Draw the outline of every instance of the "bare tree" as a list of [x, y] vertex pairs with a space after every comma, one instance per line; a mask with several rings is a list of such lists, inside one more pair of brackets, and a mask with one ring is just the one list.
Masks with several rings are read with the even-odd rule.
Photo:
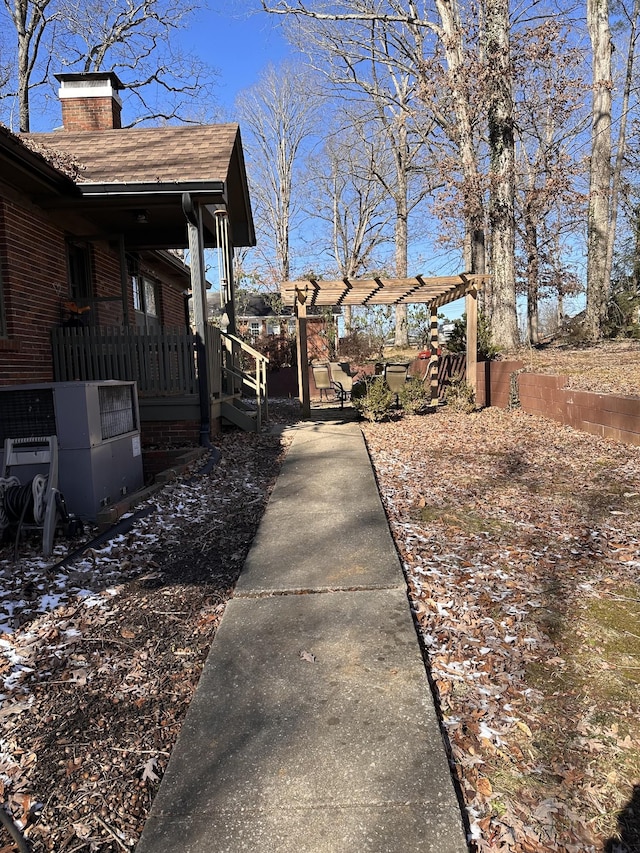
[[33, 88], [47, 81], [53, 57], [62, 67], [85, 71], [115, 70], [125, 78], [125, 88], [139, 99], [136, 122], [153, 119], [195, 120], [194, 104], [199, 98], [199, 106], [211, 100], [213, 71], [203, 63], [172, 49], [171, 38], [173, 31], [186, 25], [196, 5], [177, 0], [92, 0], [86, 4], [74, 0], [4, 0], [0, 9], [16, 33], [15, 49], [11, 53], [11, 81], [3, 88], [2, 98], [17, 97], [19, 108], [19, 129], [24, 132], [31, 130], [30, 104]]
[[[407, 62], [407, 54], [416, 50], [415, 39], [421, 37], [420, 29], [413, 32], [397, 24], [395, 31], [385, 28], [379, 21], [355, 19], [348, 24], [308, 19], [294, 38], [298, 48], [308, 51], [309, 61], [325, 75], [333, 92], [356, 107], [350, 114], [354, 116], [354, 127], [360, 136], [362, 146], [367, 148], [374, 175], [395, 205], [395, 274], [404, 279], [408, 272], [409, 218], [430, 191], [424, 176], [424, 143], [430, 132], [430, 121], [417, 98], [416, 62]], [[396, 305], [395, 345], [402, 348], [408, 345], [407, 305]]]
[[[353, 132], [353, 124], [359, 120], [353, 115], [345, 117], [344, 127], [340, 127], [330, 134], [325, 144], [322, 157], [311, 157], [310, 176], [314, 189], [313, 198], [318, 200], [310, 214], [324, 220], [329, 225], [331, 249], [338, 274], [342, 277], [350, 278], [364, 274], [376, 265], [376, 250], [383, 244], [391, 241], [389, 230], [394, 218], [389, 202], [389, 195], [378, 179], [383, 157], [369, 143], [369, 134]], [[351, 305], [343, 307], [345, 328], [348, 332], [351, 325]], [[378, 135], [371, 142], [384, 146], [384, 141]]]
[[629, 112], [630, 98], [634, 82], [634, 70], [636, 46], [638, 34], [638, 21], [640, 14], [640, 0], [634, 0], [632, 10], [628, 10], [624, 3], [620, 3], [621, 28], [629, 33], [627, 46], [624, 83], [618, 132], [616, 156], [613, 171], [611, 189], [610, 220], [607, 245], [607, 255], [605, 273], [605, 282], [608, 295], [611, 285], [611, 278], [617, 229], [617, 222], [627, 145], [627, 128]]
[[[16, 32], [15, 63], [15, 92], [6, 94], [17, 94], [19, 113], [19, 131], [28, 132], [30, 128], [30, 94], [33, 83], [33, 75], [38, 63], [43, 39], [51, 22], [55, 19], [54, 0], [3, 0], [5, 11]], [[46, 75], [46, 70], [39, 81], [41, 83]]]
[[[465, 42], [468, 36], [461, 21], [460, 9], [457, 0], [434, 0], [439, 22], [419, 14], [415, 0], [391, 3], [387, 6], [357, 0], [344, 12], [328, 12], [312, 10], [300, 0], [294, 7], [283, 0], [271, 8], [263, 1], [263, 6], [267, 11], [323, 21], [358, 21], [378, 25], [386, 36], [397, 25], [412, 33], [420, 33], [415, 40], [422, 50], [424, 31], [437, 38], [437, 49], [444, 53], [449, 73], [449, 93], [457, 121], [448, 123], [449, 128], [455, 127], [454, 140], [457, 146], [465, 198], [464, 210], [469, 241], [469, 263], [474, 272], [484, 272], [484, 212], [477, 150], [474, 146], [474, 111], [478, 106], [469, 102], [467, 80], [464, 72], [466, 59]], [[518, 340], [515, 292], [513, 200], [514, 188], [514, 154], [512, 80], [509, 39], [510, 35], [508, 0], [490, 0], [483, 5], [485, 29], [484, 47], [493, 65], [487, 80], [489, 96], [489, 139], [491, 170], [492, 273], [494, 282], [492, 330], [497, 343], [508, 348], [516, 345]], [[418, 75], [427, 93], [431, 87], [425, 71], [430, 65], [416, 54], [413, 58], [413, 73]]]
[[612, 48], [608, 0], [587, 0], [587, 21], [592, 48], [593, 84], [589, 204], [587, 228], [588, 244], [587, 269], [587, 301], [585, 321], [585, 332], [593, 341], [600, 338], [605, 317], [609, 287], [607, 275], [608, 230], [610, 221], [611, 181], [612, 174], [611, 165], [612, 148], [611, 135], [612, 91]]
[[314, 85], [309, 75], [299, 66], [284, 64], [277, 68], [271, 65], [264, 71], [256, 85], [240, 94], [237, 100], [237, 111], [244, 131], [248, 133], [244, 139], [248, 165], [248, 173], [255, 210], [256, 226], [273, 246], [274, 260], [274, 278], [278, 281], [289, 280], [291, 271], [290, 242], [292, 223], [300, 203], [300, 186], [296, 187], [296, 171], [305, 141], [315, 134], [322, 97], [315, 93]]
[[491, 322], [494, 339], [509, 350], [518, 346], [515, 276], [515, 230], [514, 207], [515, 185], [515, 158], [513, 96], [513, 75], [510, 44], [509, 0], [486, 0], [485, 9], [487, 64], [492, 73], [487, 76], [488, 104], [488, 126], [490, 161], [489, 187], [490, 191], [489, 215], [492, 239], [492, 307]]
[[213, 71], [203, 62], [172, 48], [172, 34], [187, 25], [198, 4], [181, 0], [118, 0], [114, 3], [107, 0], [91, 0], [87, 3], [76, 0], [58, 0], [63, 30], [57, 40], [59, 58], [62, 65], [88, 72], [114, 70], [125, 78], [125, 89], [138, 100], [137, 117], [131, 124], [160, 119], [167, 120], [196, 121], [202, 118], [194, 113], [194, 99], [199, 99], [199, 107], [211, 97]]
[[519, 30], [514, 37], [514, 54], [516, 90], [517, 180], [516, 198], [519, 205], [519, 234], [524, 256], [522, 275], [527, 296], [528, 341], [536, 345], [539, 341], [539, 299], [555, 295], [560, 303], [565, 295], [576, 292], [576, 277], [568, 272], [562, 256], [563, 241], [570, 235], [574, 241], [583, 228], [585, 196], [576, 189], [576, 180], [583, 168], [569, 153], [568, 144], [574, 142], [584, 125], [583, 102], [585, 89], [582, 74], [582, 51], [570, 43], [567, 31], [560, 20], [547, 20]]

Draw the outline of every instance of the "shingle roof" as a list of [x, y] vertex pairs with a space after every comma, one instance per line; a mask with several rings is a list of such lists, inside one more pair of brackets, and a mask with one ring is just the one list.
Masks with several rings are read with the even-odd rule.
[[237, 123], [236, 124], [171, 126], [158, 128], [142, 128], [73, 132], [59, 131], [52, 133], [25, 134], [24, 136], [35, 140], [41, 148], [49, 148], [70, 155], [83, 166], [76, 179], [77, 184], [94, 183], [187, 183], [195, 181], [226, 181], [239, 131]]

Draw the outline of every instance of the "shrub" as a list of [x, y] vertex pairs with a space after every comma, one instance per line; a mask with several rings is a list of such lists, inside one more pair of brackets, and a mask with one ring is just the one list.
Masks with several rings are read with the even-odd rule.
[[297, 363], [296, 350], [296, 341], [295, 337], [284, 333], [279, 335], [269, 335], [259, 337], [252, 345], [256, 350], [269, 358], [269, 370], [271, 371], [293, 366]]
[[361, 417], [371, 421], [378, 422], [390, 417], [392, 413], [395, 396], [388, 387], [382, 376], [368, 376], [353, 385], [351, 396], [352, 404]]
[[353, 361], [361, 364], [373, 357], [378, 357], [380, 350], [380, 343], [377, 337], [372, 336], [361, 330], [354, 330], [344, 337], [340, 338], [339, 345], [340, 358], [348, 358]]
[[[494, 360], [501, 350], [492, 343], [491, 332], [489, 322], [484, 312], [478, 311], [478, 320], [477, 355], [478, 360], [485, 361]], [[451, 352], [464, 352], [466, 349], [466, 313], [461, 318], [454, 320], [454, 327], [446, 343], [447, 349]]]
[[426, 411], [431, 403], [431, 399], [430, 390], [426, 390], [423, 380], [417, 377], [410, 377], [398, 394], [399, 403], [405, 413], [418, 414]]
[[449, 409], [455, 412], [464, 413], [469, 413], [475, 410], [475, 394], [473, 388], [462, 379], [454, 379], [446, 389], [445, 400]]

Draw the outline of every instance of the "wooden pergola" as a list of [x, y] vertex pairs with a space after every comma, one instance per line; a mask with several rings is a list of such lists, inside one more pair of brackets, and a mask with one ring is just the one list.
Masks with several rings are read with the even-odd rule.
[[310, 414], [310, 405], [306, 320], [308, 307], [363, 306], [410, 304], [424, 304], [430, 306], [431, 320], [431, 340], [432, 350], [438, 347], [438, 331], [437, 312], [440, 307], [465, 297], [467, 327], [466, 380], [475, 390], [476, 382], [477, 340], [477, 295], [489, 277], [484, 275], [462, 273], [451, 276], [400, 278], [345, 279], [325, 281], [315, 279], [284, 282], [281, 286], [281, 295], [285, 306], [294, 307], [296, 319], [299, 391], [303, 417]]

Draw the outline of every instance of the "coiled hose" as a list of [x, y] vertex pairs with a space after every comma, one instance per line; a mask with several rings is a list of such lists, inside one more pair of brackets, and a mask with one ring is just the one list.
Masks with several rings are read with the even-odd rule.
[[17, 559], [18, 544], [23, 523], [34, 523], [41, 526], [44, 520], [45, 508], [44, 497], [47, 485], [47, 478], [42, 475], [38, 474], [28, 483], [22, 486], [16, 476], [0, 480], [0, 536], [9, 526], [16, 525], [16, 534], [14, 546], [14, 563]]
[[0, 821], [7, 831], [16, 845], [19, 853], [31, 853], [31, 849], [28, 843], [16, 825], [12, 817], [9, 813], [4, 805], [0, 805]]

